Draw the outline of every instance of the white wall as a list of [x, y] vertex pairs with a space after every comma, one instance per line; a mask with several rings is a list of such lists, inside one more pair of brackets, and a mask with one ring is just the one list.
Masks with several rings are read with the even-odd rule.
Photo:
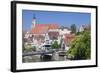
[[[0, 73], [11, 73], [10, 70], [10, 1], [12, 0], [0, 0]], [[33, 73], [52, 73], [52, 72], [55, 73], [100, 73], [100, 67], [97, 68], [88, 68], [74, 69], [59, 70], [45, 71], [41, 71], [35, 72]], [[99, 3], [100, 3], [100, 2], [98, 2], [100, 0], [30, 0], [33, 1], [39, 1], [43, 2], [41, 1], [52, 2], [65, 3], [69, 4], [71, 3], [75, 4], [79, 4], [94, 5], [99, 5], [99, 9], [100, 7]], [[100, 61], [100, 44], [98, 49], [99, 57], [99, 63]], [[99, 37], [100, 37], [100, 33], [99, 32]], [[99, 39], [99, 44], [100, 42], [100, 38]], [[100, 27], [100, 25], [97, 26]], [[32, 73], [34, 72], [30, 72], [31, 73]], [[100, 9], [99, 12], [100, 13]], [[100, 14], [98, 15], [100, 16]], [[99, 65], [100, 66], [100, 62]], [[100, 29], [99, 30], [100, 32]]]

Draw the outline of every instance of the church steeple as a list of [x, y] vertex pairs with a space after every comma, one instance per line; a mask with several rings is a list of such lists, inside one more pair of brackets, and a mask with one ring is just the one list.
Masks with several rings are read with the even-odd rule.
[[34, 13], [33, 15], [32, 24], [32, 28], [35, 28], [36, 24], [36, 18]]

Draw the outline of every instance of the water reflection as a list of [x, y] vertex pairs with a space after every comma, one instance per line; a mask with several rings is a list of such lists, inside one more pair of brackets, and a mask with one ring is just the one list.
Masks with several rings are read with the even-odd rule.
[[56, 57], [47, 55], [41, 56], [38, 55], [28, 56], [23, 57], [23, 63], [36, 62], [40, 62], [53, 61], [64, 61], [69, 60], [65, 57], [67, 56], [60, 56], [56, 54]]

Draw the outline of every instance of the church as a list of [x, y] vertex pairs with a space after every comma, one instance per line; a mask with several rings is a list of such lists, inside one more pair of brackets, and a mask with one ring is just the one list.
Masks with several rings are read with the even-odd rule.
[[26, 43], [30, 43], [31, 45], [36, 47], [37, 48], [41, 48], [41, 46], [46, 45], [50, 45], [55, 41], [57, 41], [59, 45], [61, 42], [62, 39], [62, 44], [65, 44], [65, 47], [67, 42], [68, 44], [69, 40], [67, 39], [72, 38], [75, 36], [71, 36], [71, 30], [67, 27], [61, 26], [58, 24], [37, 24], [37, 20], [36, 17], [33, 17], [31, 29], [30, 27], [30, 30], [27, 31], [24, 37], [27, 41]]

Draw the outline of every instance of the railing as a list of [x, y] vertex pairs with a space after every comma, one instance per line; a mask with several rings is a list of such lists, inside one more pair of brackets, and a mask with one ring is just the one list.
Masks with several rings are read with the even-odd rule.
[[22, 56], [26, 56], [39, 55], [45, 55], [49, 54], [50, 55], [51, 53], [51, 56], [54, 52], [58, 52], [60, 56], [61, 55], [65, 55], [66, 53], [66, 51], [62, 50], [54, 50], [50, 51], [43, 51], [31, 52], [23, 52]]

